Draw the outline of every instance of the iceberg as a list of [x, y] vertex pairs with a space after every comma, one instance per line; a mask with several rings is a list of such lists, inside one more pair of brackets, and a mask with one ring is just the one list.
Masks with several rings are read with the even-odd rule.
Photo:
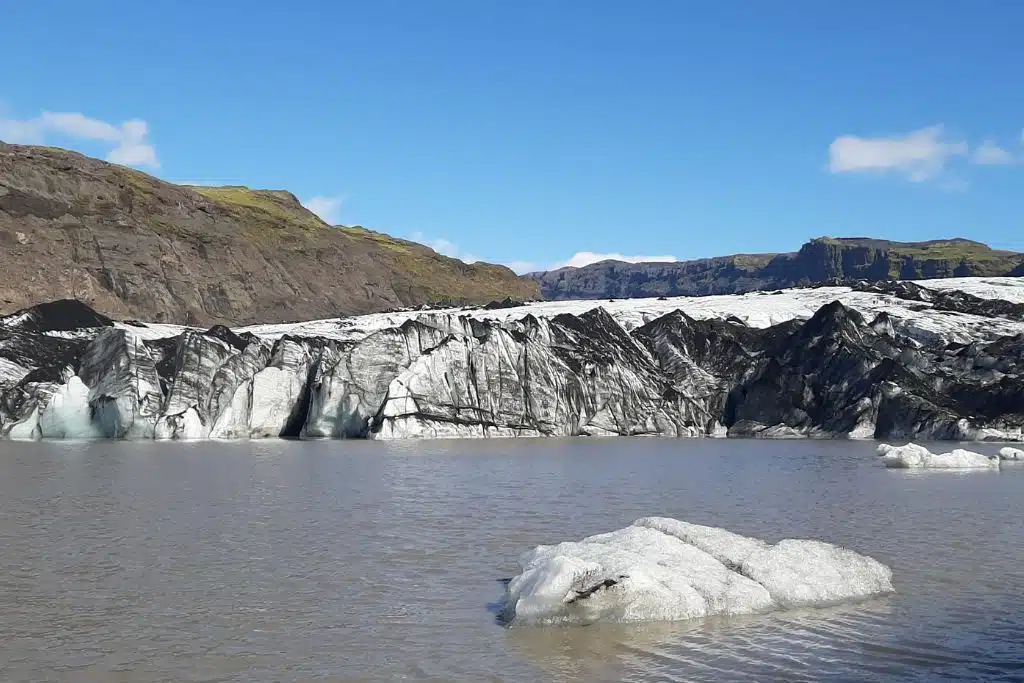
[[569, 542], [539, 546], [519, 557], [522, 572], [508, 582], [504, 617], [509, 626], [569, 624], [585, 624], [607, 621], [627, 623], [654, 621], [676, 621], [710, 616], [754, 614], [777, 609], [831, 605], [893, 592], [892, 569], [874, 559], [822, 541], [787, 539], [774, 545], [719, 528], [694, 524], [670, 518], [649, 517], [636, 520], [630, 527]]
[[998, 468], [1000, 464], [1000, 458], [996, 456], [988, 456], [963, 449], [955, 449], [947, 453], [934, 454], [922, 446], [913, 443], [902, 446], [895, 446], [883, 443], [879, 445], [877, 450], [882, 459], [884, 465], [889, 468], [965, 469], [987, 469]]
[[1001, 460], [1007, 460], [1024, 461], [1024, 450], [1011, 447], [1004, 447], [999, 452], [999, 456]]

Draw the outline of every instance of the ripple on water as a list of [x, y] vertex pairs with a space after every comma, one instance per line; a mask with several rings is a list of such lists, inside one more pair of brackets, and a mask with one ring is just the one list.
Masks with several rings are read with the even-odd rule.
[[[149, 681], [412, 680], [619, 681], [1024, 680], [1024, 561], [1024, 466], [983, 473], [916, 473], [881, 469], [870, 443], [616, 440], [441, 442], [409, 444], [267, 442], [250, 444], [0, 444], [0, 680]], [[688, 623], [506, 629], [495, 623], [494, 610], [520, 553], [534, 546], [618, 529], [647, 514], [680, 518], [774, 541], [785, 537], [820, 538], [871, 555], [894, 568], [897, 594], [857, 604]]]

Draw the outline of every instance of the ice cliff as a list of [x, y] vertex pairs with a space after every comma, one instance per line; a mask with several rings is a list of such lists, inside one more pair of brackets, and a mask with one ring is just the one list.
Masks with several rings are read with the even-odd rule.
[[617, 435], [887, 438], [1021, 441], [1024, 413], [1024, 288], [1018, 277], [921, 283], [883, 282], [720, 297], [496, 304], [485, 308], [398, 312], [303, 323], [203, 330], [168, 325], [113, 321], [72, 300], [43, 304], [0, 319], [0, 436], [11, 438], [243, 439], [272, 437], [361, 438]]
[[693, 524], [669, 518], [650, 517], [638, 520], [625, 529], [551, 546], [540, 546], [520, 557], [521, 573], [508, 582], [504, 620], [512, 625], [583, 624], [601, 621], [629, 622], [682, 620], [710, 616], [751, 614], [783, 608], [823, 606], [893, 592], [891, 569], [873, 559], [834, 545], [814, 540], [785, 540], [773, 545], [718, 528]]

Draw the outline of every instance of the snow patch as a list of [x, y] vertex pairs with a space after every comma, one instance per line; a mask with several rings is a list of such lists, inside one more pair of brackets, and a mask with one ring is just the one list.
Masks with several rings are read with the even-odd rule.
[[[427, 312], [415, 310], [292, 323], [256, 325], [237, 329], [238, 333], [250, 332], [260, 337], [273, 340], [286, 336], [316, 336], [337, 340], [358, 340], [385, 329], [397, 327], [409, 320], [421, 320], [427, 325], [446, 318], [468, 317], [475, 320], [513, 321], [531, 315], [543, 319], [565, 314], [578, 316], [597, 308], [604, 308], [625, 330], [632, 330], [666, 314], [679, 310], [696, 319], [738, 319], [750, 327], [765, 328], [795, 319], [808, 319], [821, 307], [834, 301], [859, 311], [869, 319], [886, 312], [902, 334], [927, 342], [939, 340], [967, 343], [979, 339], [1024, 333], [1024, 322], [936, 310], [927, 303], [904, 300], [889, 294], [855, 291], [849, 287], [816, 287], [716, 296], [601, 300], [542, 301], [505, 309], [465, 308], [447, 308]], [[957, 289], [981, 298], [1024, 302], [1024, 278], [1003, 277], [999, 278], [960, 278], [914, 281], [915, 285], [937, 289]], [[154, 324], [150, 330], [140, 330], [148, 336], [171, 336], [187, 328]]]
[[941, 290], [958, 290], [977, 297], [985, 299], [1005, 300], [1013, 303], [1024, 303], [1024, 278], [1018, 277], [967, 277], [963, 278], [952, 278], [918, 281], [913, 282], [930, 289]]

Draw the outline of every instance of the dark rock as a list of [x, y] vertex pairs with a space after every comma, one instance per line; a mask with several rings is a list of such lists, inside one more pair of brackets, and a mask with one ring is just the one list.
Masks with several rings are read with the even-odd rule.
[[514, 301], [511, 297], [507, 297], [500, 301], [493, 301], [482, 307], [486, 310], [494, 310], [521, 307], [525, 305], [525, 303], [520, 301]]
[[237, 350], [242, 350], [254, 339], [253, 335], [249, 334], [245, 337], [237, 335], [228, 327], [221, 325], [216, 325], [205, 332], [206, 336], [222, 340]]
[[70, 331], [96, 327], [112, 326], [113, 322], [110, 318], [98, 313], [87, 305], [75, 299], [64, 299], [35, 305], [29, 308], [20, 310], [6, 316], [0, 317], [0, 328], [29, 332]]

